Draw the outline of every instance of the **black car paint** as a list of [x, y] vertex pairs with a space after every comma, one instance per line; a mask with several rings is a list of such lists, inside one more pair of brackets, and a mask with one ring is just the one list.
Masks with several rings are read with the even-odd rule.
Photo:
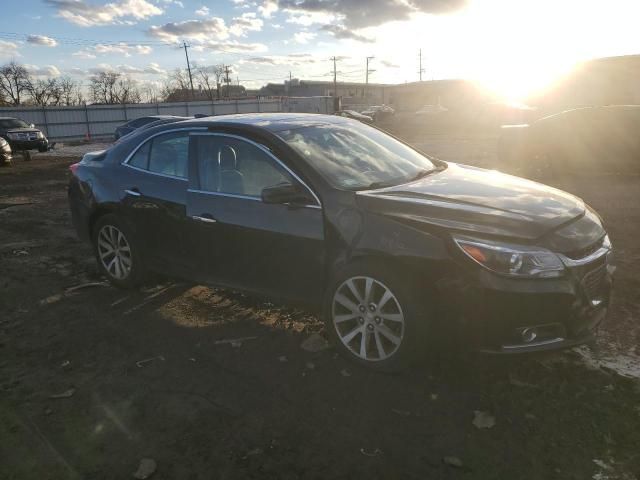
[[[170, 123], [176, 119], [184, 119], [188, 117], [178, 117], [170, 115], [155, 115], [151, 116], [140, 117], [130, 120], [126, 123], [117, 127], [114, 133], [114, 140], [118, 140], [134, 132], [139, 129], [156, 122], [163, 121]], [[137, 126], [136, 123], [140, 123]]]
[[[440, 322], [460, 326], [479, 349], [497, 352], [523, 321], [557, 323], [567, 338], [560, 346], [584, 342], [592, 337], [592, 330], [607, 310], [611, 279], [608, 271], [606, 301], [597, 308], [592, 308], [582, 286], [579, 269], [556, 279], [513, 279], [494, 274], [471, 263], [453, 244], [451, 234], [472, 232], [482, 238], [504, 239], [523, 244], [558, 246], [558, 253], [572, 253], [602, 240], [606, 233], [599, 218], [577, 197], [542, 185], [499, 173], [438, 161], [439, 171], [416, 182], [378, 190], [354, 192], [335, 189], [278, 136], [276, 132], [294, 127], [353, 120], [319, 115], [257, 114], [191, 120], [153, 128], [129, 137], [110, 149], [101, 161], [82, 161], [71, 181], [69, 191], [74, 223], [81, 237], [89, 239], [92, 222], [103, 212], [112, 211], [126, 220], [148, 255], [149, 267], [187, 278], [297, 301], [319, 308], [328, 279], [339, 266], [360, 260], [373, 261], [403, 269], [407, 280], [424, 287], [425, 293], [438, 299]], [[311, 208], [289, 205], [265, 205], [260, 202], [226, 198], [212, 202], [198, 191], [196, 180], [166, 179], [121, 164], [140, 143], [156, 134], [184, 128], [196, 134], [217, 133], [237, 135], [268, 147], [317, 197], [320, 204]], [[210, 216], [216, 223], [197, 222], [192, 216]], [[140, 197], [124, 193], [137, 188]], [[543, 345], [521, 351], [547, 348]]]

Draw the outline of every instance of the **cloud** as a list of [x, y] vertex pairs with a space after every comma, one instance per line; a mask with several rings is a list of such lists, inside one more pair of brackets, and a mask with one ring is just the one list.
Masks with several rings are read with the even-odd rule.
[[365, 36], [357, 33], [356, 32], [339, 25], [325, 25], [320, 29], [329, 33], [338, 39], [348, 39], [355, 40], [360, 42], [369, 43], [375, 40]]
[[163, 10], [147, 0], [119, 0], [101, 5], [88, 4], [86, 0], [44, 0], [45, 3], [57, 10], [56, 15], [74, 24], [85, 27], [115, 24], [133, 24], [137, 21], [143, 20], [153, 16], [162, 14]]
[[18, 44], [8, 41], [0, 40], [0, 58], [9, 58], [13, 57], [20, 56], [18, 49]]
[[[262, 16], [266, 18], [270, 18], [272, 14], [278, 10], [278, 0], [264, 0], [258, 8], [258, 10]], [[241, 3], [240, 1], [235, 3]]]
[[399, 65], [387, 60], [382, 60], [381, 62], [383, 66], [390, 68], [400, 68], [400, 66]]
[[44, 76], [55, 77], [61, 75], [60, 71], [57, 67], [53, 65], [39, 66], [27, 64], [24, 66], [32, 76]]
[[236, 36], [245, 36], [247, 31], [261, 31], [263, 24], [263, 20], [256, 18], [256, 13], [245, 13], [240, 17], [234, 17], [229, 28], [230, 33]]
[[259, 43], [242, 43], [235, 41], [221, 42], [213, 41], [209, 41], [194, 47], [194, 50], [199, 51], [210, 50], [221, 53], [236, 53], [259, 52], [267, 51], [266, 45]]
[[147, 32], [151, 36], [170, 42], [177, 42], [181, 40], [188, 40], [204, 44], [213, 41], [225, 40], [232, 36], [244, 36], [250, 31], [261, 31], [263, 24], [263, 20], [256, 18], [256, 13], [246, 13], [238, 17], [233, 18], [229, 26], [226, 24], [224, 19], [217, 17], [212, 17], [200, 20], [190, 20], [179, 22], [170, 22], [160, 26], [151, 26]]
[[163, 75], [167, 73], [168, 72], [164, 69], [160, 68], [159, 64], [152, 62], [144, 69], [145, 73]]
[[335, 15], [340, 19], [344, 27], [357, 29], [376, 26], [393, 21], [409, 19], [412, 14], [419, 13], [438, 14], [445, 13], [460, 9], [466, 5], [467, 0], [368, 0], [364, 3], [360, 0], [279, 0], [279, 8], [289, 11], [308, 15], [321, 13]]
[[95, 59], [96, 55], [86, 50], [83, 50], [72, 53], [72, 56], [82, 59]]
[[[85, 74], [95, 75], [103, 72], [112, 73], [112, 72], [121, 73], [129, 76], [149, 74], [152, 75], [163, 75], [167, 73], [166, 70], [162, 69], [157, 63], [151, 63], [146, 67], [144, 68], [127, 64], [122, 64], [114, 66], [107, 63], [101, 63], [89, 69]], [[81, 69], [79, 72], [83, 72]]]
[[46, 36], [38, 35], [28, 35], [26, 41], [31, 44], [36, 45], [50, 47], [54, 47], [58, 45], [58, 42], [54, 39]]
[[195, 11], [195, 13], [196, 15], [205, 17], [209, 16], [210, 12], [209, 8], [206, 6], [202, 6], [201, 8]]
[[170, 22], [160, 26], [151, 26], [147, 32], [150, 36], [171, 42], [176, 42], [182, 39], [204, 42], [213, 37], [218, 40], [229, 38], [229, 32], [224, 20], [218, 17], [213, 17], [205, 20], [190, 20], [179, 22]]
[[300, 32], [296, 32], [293, 37], [295, 42], [297, 43], [304, 44], [308, 43], [309, 41], [316, 37], [317, 34], [312, 32], [302, 31]]
[[243, 64], [250, 63], [248, 64], [267, 65], [273, 66], [282, 65], [296, 66], [305, 65], [316, 63], [320, 60], [312, 55], [304, 53], [304, 54], [275, 55], [251, 57], [247, 59], [241, 59], [238, 63]]
[[97, 55], [116, 54], [120, 54], [126, 57], [130, 57], [132, 54], [145, 55], [152, 53], [153, 49], [147, 45], [131, 45], [123, 43], [119, 43], [117, 44], [99, 44], [92, 47], [88, 47], [72, 54], [74, 56], [85, 59], [91, 59], [96, 58]]

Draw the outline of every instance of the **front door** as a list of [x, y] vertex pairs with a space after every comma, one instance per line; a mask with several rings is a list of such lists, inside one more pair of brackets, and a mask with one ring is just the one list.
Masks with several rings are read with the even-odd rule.
[[189, 241], [193, 248], [194, 269], [200, 269], [213, 283], [302, 300], [316, 301], [321, 293], [324, 268], [324, 232], [323, 213], [318, 201], [308, 205], [296, 207], [261, 202], [261, 193], [264, 188], [285, 182], [302, 184], [298, 178], [266, 148], [247, 139], [225, 134], [203, 134], [192, 134], [192, 153], [189, 189], [187, 195], [187, 215], [190, 219]]

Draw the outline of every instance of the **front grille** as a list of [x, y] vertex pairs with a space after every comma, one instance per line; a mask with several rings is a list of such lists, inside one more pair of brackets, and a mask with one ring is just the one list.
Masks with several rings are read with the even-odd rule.
[[37, 133], [35, 132], [20, 132], [16, 134], [17, 140], [24, 141], [36, 140], [37, 138]]
[[599, 266], [585, 275], [582, 280], [583, 289], [590, 300], [600, 300], [606, 284], [607, 266], [605, 264]]
[[584, 248], [565, 253], [566, 256], [574, 260], [579, 260], [589, 256], [594, 253], [602, 246], [604, 239], [600, 239], [600, 240], [589, 246]]

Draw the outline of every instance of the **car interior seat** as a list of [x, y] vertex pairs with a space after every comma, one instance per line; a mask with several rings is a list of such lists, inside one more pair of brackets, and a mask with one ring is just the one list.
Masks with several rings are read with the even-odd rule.
[[228, 145], [224, 145], [218, 150], [219, 174], [219, 191], [229, 193], [244, 194], [244, 179], [243, 175], [238, 169], [238, 163], [236, 150]]

